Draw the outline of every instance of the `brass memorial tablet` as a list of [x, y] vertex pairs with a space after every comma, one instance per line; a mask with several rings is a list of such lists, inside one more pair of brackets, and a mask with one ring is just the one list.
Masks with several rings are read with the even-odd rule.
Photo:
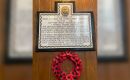
[[93, 36], [93, 17], [92, 12], [75, 12], [75, 9], [74, 2], [56, 2], [56, 12], [38, 12], [38, 24], [39, 22], [38, 28], [38, 32], [37, 49], [40, 50], [51, 50], [64, 49], [81, 50], [92, 50], [94, 49]]

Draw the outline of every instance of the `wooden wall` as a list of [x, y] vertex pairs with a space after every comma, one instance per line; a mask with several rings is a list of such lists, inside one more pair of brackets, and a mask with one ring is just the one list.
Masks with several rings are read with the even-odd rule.
[[[0, 80], [32, 80], [32, 71], [31, 71], [32, 69], [31, 64], [26, 65], [20, 64], [22, 65], [7, 65], [2, 63], [3, 61], [3, 46], [4, 46], [2, 41], [4, 41], [3, 37], [4, 37], [3, 33], [4, 35], [3, 28], [5, 27], [4, 16], [2, 16], [6, 14], [4, 13], [5, 9], [4, 6], [4, 1], [7, 1], [5, 0], [0, 0]], [[129, 60], [125, 62], [121, 62], [105, 63], [99, 63], [98, 66], [98, 80], [130, 80], [130, 50], [128, 52], [129, 56]], [[127, 11], [127, 17], [128, 21], [127, 19], [128, 27], [128, 33], [129, 35], [126, 36], [128, 36], [129, 46], [128, 48], [130, 49], [130, 11], [129, 7], [130, 9], [130, 0], [126, 0], [127, 2], [126, 1]]]
[[3, 58], [3, 51], [4, 47], [3, 49], [4, 45], [4, 42], [3, 44], [4, 38], [4, 29], [5, 23], [4, 25], [5, 21], [4, 22], [5, 18], [4, 16], [6, 15], [4, 15], [5, 9], [5, 3], [4, 5], [5, 2], [1, 0], [0, 1], [0, 80], [4, 80], [4, 73], [3, 75], [4, 71]]
[[[62, 1], [60, 0], [34, 0], [33, 17], [33, 27], [34, 31], [33, 36], [33, 41], [34, 39], [33, 43], [34, 47], [33, 45], [34, 52], [33, 50], [33, 80], [56, 80], [53, 74], [52, 73], [51, 66], [51, 62], [56, 55], [58, 55], [59, 52], [36, 52], [35, 50], [36, 42], [35, 44], [36, 40], [36, 30], [37, 28], [36, 23], [36, 19], [37, 11], [54, 11], [54, 5], [55, 1]], [[80, 74], [82, 74], [80, 78], [82, 80], [97, 80], [97, 61], [96, 56], [97, 58], [96, 51], [96, 50], [92, 51], [87, 51], [77, 52], [82, 61], [83, 65], [82, 69], [83, 69], [82, 73]], [[97, 19], [96, 21], [97, 8], [96, 6], [97, 0], [75, 0], [76, 10], [77, 11], [93, 11], [94, 15], [95, 23], [94, 28], [95, 26], [95, 32], [96, 30], [97, 25], [96, 23]], [[72, 65], [67, 65], [66, 63], [65, 67], [66, 69], [70, 67]], [[67, 1], [68, 0], [61, 0], [63, 1]], [[73, 1], [74, 0], [70, 0], [68, 1]], [[96, 35], [95, 38], [96, 40]], [[96, 46], [96, 43], [95, 44]]]

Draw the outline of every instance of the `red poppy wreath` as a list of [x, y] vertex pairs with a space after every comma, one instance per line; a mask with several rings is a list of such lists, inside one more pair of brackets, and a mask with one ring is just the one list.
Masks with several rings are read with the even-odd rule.
[[[64, 51], [66, 52], [62, 52], [53, 59], [52, 65], [52, 69], [55, 76], [57, 80], [79, 80], [81, 73], [82, 64], [81, 60], [76, 53], [75, 53], [71, 51]], [[70, 72], [68, 74], [62, 70], [61, 65], [65, 60], [69, 60], [72, 61], [72, 62], [74, 66]]]

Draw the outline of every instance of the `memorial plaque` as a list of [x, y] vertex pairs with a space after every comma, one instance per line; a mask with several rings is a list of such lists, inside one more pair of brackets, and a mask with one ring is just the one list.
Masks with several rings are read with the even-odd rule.
[[116, 61], [127, 60], [127, 52], [128, 52], [127, 47], [127, 43], [126, 39], [127, 41], [126, 33], [127, 35], [126, 27], [125, 14], [126, 16], [124, 5], [125, 5], [124, 2], [126, 1], [120, 0], [98, 0], [99, 5], [98, 6], [98, 11], [99, 9], [98, 14], [98, 38], [97, 42], [98, 44], [97, 48], [98, 50], [97, 54], [98, 52], [98, 57], [100, 61]]
[[73, 50], [94, 50], [93, 32], [93, 16], [92, 12], [75, 12], [75, 8], [74, 4], [76, 3], [72, 2], [56, 2], [55, 6], [56, 6], [55, 12], [38, 12], [38, 27], [37, 48], [38, 52], [40, 50], [45, 51], [64, 50], [68, 49]]
[[7, 27], [6, 31], [7, 29], [6, 33], [7, 32], [6, 40], [9, 40], [6, 43], [6, 61], [9, 62], [19, 62], [17, 63], [22, 62], [22, 63], [25, 62], [29, 62], [30, 64], [32, 57], [32, 0], [8, 0], [7, 2], [7, 6], [9, 10], [8, 9], [7, 15], [8, 13], [7, 26]]

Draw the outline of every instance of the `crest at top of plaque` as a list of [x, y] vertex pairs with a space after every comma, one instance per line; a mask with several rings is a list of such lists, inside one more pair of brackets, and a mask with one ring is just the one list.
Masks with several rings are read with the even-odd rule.
[[59, 8], [58, 13], [59, 11], [60, 15], [65, 16], [70, 16], [73, 12], [73, 4], [71, 3], [64, 3], [64, 6], [63, 3], [58, 3], [58, 10]]
[[94, 26], [93, 25], [93, 16], [92, 12], [75, 12], [75, 6], [74, 8], [75, 3], [73, 2], [56, 2], [55, 6], [55, 12], [47, 12], [41, 11], [43, 12], [38, 12], [38, 26], [37, 39], [37, 43], [36, 50], [39, 51], [50, 51], [67, 50], [94, 50], [94, 46], [93, 31]]

